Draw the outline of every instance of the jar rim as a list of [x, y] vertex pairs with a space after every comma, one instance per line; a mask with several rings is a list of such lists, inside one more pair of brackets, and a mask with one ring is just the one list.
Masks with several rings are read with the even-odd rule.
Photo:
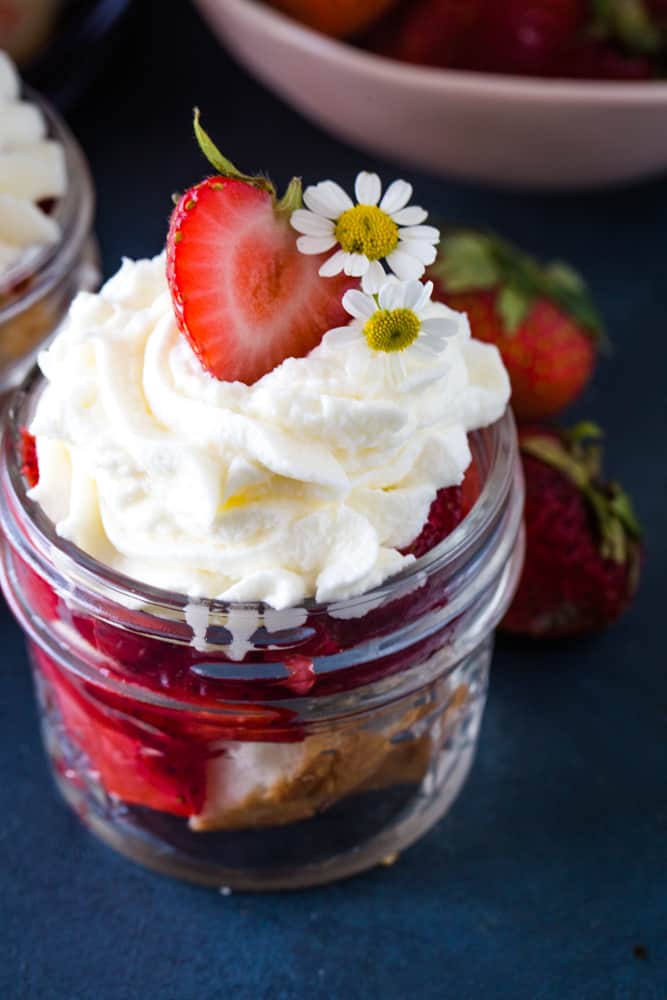
[[11, 274], [11, 281], [18, 283], [30, 278], [30, 284], [23, 294], [10, 299], [4, 306], [0, 306], [0, 325], [14, 319], [48, 294], [74, 266], [92, 227], [95, 199], [93, 183], [85, 155], [77, 140], [61, 116], [45, 99], [26, 84], [22, 84], [22, 92], [43, 114], [47, 124], [47, 136], [60, 142], [64, 150], [67, 187], [62, 197], [57, 200], [53, 217], [61, 227], [61, 236], [57, 243], [42, 248], [38, 255], [23, 269], [17, 267], [16, 274]]
[[[252, 610], [261, 615], [271, 605], [255, 601], [227, 601], [215, 598], [195, 597], [163, 589], [128, 576], [98, 561], [73, 543], [60, 537], [53, 523], [39, 505], [30, 499], [23, 475], [18, 445], [22, 429], [28, 425], [35, 399], [46, 382], [36, 364], [14, 393], [7, 411], [0, 453], [2, 487], [11, 504], [0, 504], [0, 524], [10, 539], [15, 535], [8, 520], [11, 506], [18, 513], [24, 529], [28, 528], [42, 551], [34, 559], [48, 577], [55, 556], [58, 571], [84, 587], [126, 607], [149, 606], [154, 613], [164, 612], [170, 619], [187, 609], [205, 609], [211, 614], [227, 615], [232, 609]], [[442, 574], [450, 567], [453, 573], [472, 558], [500, 516], [514, 483], [518, 446], [513, 415], [509, 406], [502, 417], [493, 424], [470, 435], [486, 453], [486, 472], [480, 494], [471, 509], [453, 531], [430, 550], [379, 585], [359, 595], [324, 603], [309, 598], [283, 611], [302, 609], [310, 614], [331, 610], [350, 617], [361, 617], [368, 608], [392, 598], [398, 589], [407, 591], [435, 573]]]

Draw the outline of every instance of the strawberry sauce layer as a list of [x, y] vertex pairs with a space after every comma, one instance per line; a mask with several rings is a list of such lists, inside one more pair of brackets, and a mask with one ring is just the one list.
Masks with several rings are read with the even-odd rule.
[[[396, 631], [398, 621], [408, 623], [446, 604], [444, 586], [435, 579], [356, 620], [313, 613], [298, 631], [301, 641], [291, 634], [288, 651], [277, 646], [249, 652], [236, 670], [240, 679], [229, 679], [231, 661], [220, 651], [200, 653], [191, 646], [135, 632], [73, 611], [33, 569], [17, 560], [18, 581], [34, 616], [54, 627], [74, 628], [82, 643], [75, 650], [100, 677], [100, 685], [66, 671], [33, 642], [32, 653], [47, 708], [54, 711], [72, 747], [82, 752], [108, 793], [124, 802], [181, 817], [194, 816], [203, 810], [208, 762], [225, 751], [219, 746], [223, 741], [299, 742], [305, 735], [292, 710], [271, 702], [297, 696], [315, 697], [355, 688], [425, 660], [444, 645], [445, 637], [442, 630], [403, 653], [386, 655], [372, 663], [317, 675], [313, 661]], [[433, 505], [426, 526], [408, 550], [419, 556], [447, 536], [469, 511], [481, 491], [477, 466], [472, 464], [462, 486], [441, 491]], [[192, 711], [149, 704], [121, 691], [126, 682], [141, 686], [149, 698], [151, 692], [192, 704]], [[245, 665], [283, 663], [286, 677], [249, 680], [241, 676]], [[34, 477], [29, 439], [23, 437], [24, 463]], [[110, 690], [107, 679], [121, 684], [121, 690]], [[216, 678], [216, 662], [225, 678]], [[145, 628], [146, 618], [138, 613], [137, 618]]]

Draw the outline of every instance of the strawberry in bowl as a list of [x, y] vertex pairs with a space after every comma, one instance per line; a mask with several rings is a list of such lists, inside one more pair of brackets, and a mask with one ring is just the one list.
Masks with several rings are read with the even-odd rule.
[[407, 0], [371, 30], [367, 43], [373, 50], [395, 59], [419, 64], [487, 73], [538, 77], [622, 81], [646, 81], [663, 75], [667, 46], [664, 11], [660, 10], [660, 0], [653, 3], [636, 0], [492, 0], [482, 3], [477, 0]]

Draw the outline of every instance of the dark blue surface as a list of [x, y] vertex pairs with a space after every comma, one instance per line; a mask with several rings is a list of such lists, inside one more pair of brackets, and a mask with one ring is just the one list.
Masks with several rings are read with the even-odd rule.
[[[469, 783], [449, 817], [393, 866], [329, 888], [283, 896], [220, 895], [147, 874], [94, 841], [60, 802], [51, 784], [38, 739], [31, 688], [21, 638], [6, 609], [0, 605], [2, 698], [0, 702], [0, 998], [10, 1000], [222, 1000], [271, 1000], [426, 997], [459, 1000], [667, 1000], [667, 675], [662, 631], [666, 552], [665, 373], [666, 359], [667, 183], [581, 196], [513, 196], [410, 174], [420, 200], [448, 218], [488, 224], [544, 255], [568, 257], [587, 274], [608, 320], [617, 356], [602, 366], [578, 413], [600, 420], [609, 431], [608, 466], [634, 493], [649, 539], [649, 557], [638, 601], [621, 623], [601, 638], [546, 647], [500, 641], [478, 758]], [[359, 167], [378, 168], [388, 181], [396, 170], [331, 141], [248, 80], [209, 39], [186, 4], [163, 4], [145, 3], [109, 70], [71, 120], [91, 159], [100, 198], [98, 217], [107, 273], [115, 268], [121, 253], [137, 256], [158, 252], [164, 236], [170, 193], [201, 176], [203, 165], [190, 140], [189, 116], [195, 102], [224, 149], [245, 169], [268, 168], [281, 183], [294, 171], [313, 182], [332, 174], [348, 185]], [[161, 25], [158, 14], [167, 8], [174, 20]]]

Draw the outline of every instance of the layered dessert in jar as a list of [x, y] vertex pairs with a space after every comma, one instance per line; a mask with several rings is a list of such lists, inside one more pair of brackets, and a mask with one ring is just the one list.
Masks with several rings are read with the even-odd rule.
[[439, 237], [403, 180], [383, 190], [376, 174], [359, 174], [353, 199], [331, 180], [303, 189], [296, 179], [279, 199], [269, 179], [241, 174], [216, 148], [195, 119], [196, 134], [216, 173], [182, 195], [172, 213], [166, 252], [152, 260], [127, 261], [98, 294], [80, 293], [59, 333], [15, 398], [4, 439], [1, 471], [4, 590], [28, 637], [42, 709], [46, 745], [62, 792], [88, 825], [118, 850], [169, 874], [222, 886], [257, 889], [304, 886], [348, 875], [395, 855], [443, 815], [461, 787], [472, 760], [485, 697], [493, 630], [512, 596], [521, 562], [521, 486], [507, 377], [496, 349], [472, 340], [466, 317], [432, 300], [433, 285], [422, 280]]
[[91, 236], [93, 199], [91, 182], [82, 153], [64, 124], [40, 98], [22, 88], [16, 69], [8, 55], [0, 49], [0, 394], [19, 382], [34, 359], [35, 350], [57, 327], [78, 290], [93, 288], [98, 283], [97, 256]]

